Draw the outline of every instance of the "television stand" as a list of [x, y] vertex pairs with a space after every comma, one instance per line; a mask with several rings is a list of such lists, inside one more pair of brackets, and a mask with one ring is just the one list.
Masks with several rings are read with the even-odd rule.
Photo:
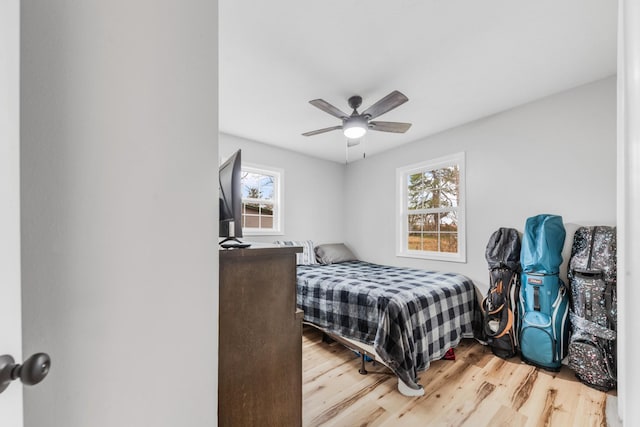
[[247, 248], [251, 246], [251, 245], [252, 244], [243, 242], [238, 239], [234, 237], [228, 237], [224, 239], [218, 244], [223, 248], [227, 249], [238, 248]]

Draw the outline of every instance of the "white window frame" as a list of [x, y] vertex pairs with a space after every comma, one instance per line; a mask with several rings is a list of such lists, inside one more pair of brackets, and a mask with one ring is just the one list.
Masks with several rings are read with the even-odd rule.
[[[284, 170], [277, 168], [259, 165], [250, 164], [243, 162], [241, 170], [243, 174], [246, 172], [274, 176], [275, 180], [274, 184], [273, 207], [273, 228], [268, 229], [248, 228], [243, 226], [243, 236], [257, 236], [284, 235], [284, 211], [282, 202], [284, 199]], [[250, 199], [259, 203], [261, 199]], [[242, 198], [243, 203], [248, 199]]]
[[[466, 202], [465, 187], [465, 153], [461, 152], [402, 167], [396, 169], [397, 193], [398, 208], [397, 212], [396, 255], [400, 257], [405, 257], [466, 263], [466, 233], [465, 206]], [[459, 166], [459, 199], [457, 208], [458, 220], [458, 253], [449, 253], [432, 251], [412, 250], [408, 249], [408, 239], [409, 235], [408, 224], [408, 191], [407, 180], [410, 175], [427, 170], [439, 169], [455, 165]]]

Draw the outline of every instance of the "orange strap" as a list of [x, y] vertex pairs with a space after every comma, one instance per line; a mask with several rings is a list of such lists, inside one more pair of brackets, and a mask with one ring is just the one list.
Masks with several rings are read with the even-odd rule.
[[[488, 298], [489, 297], [485, 297], [482, 301], [481, 306], [481, 310], [485, 313], [487, 313], [486, 306], [486, 302]], [[492, 311], [489, 311], [488, 314], [494, 314], [499, 312], [503, 309], [504, 305], [505, 304], [503, 304], [499, 306], [499, 307]]]
[[508, 309], [508, 317], [507, 324], [503, 330], [500, 334], [495, 336], [495, 338], [499, 338], [503, 336], [510, 331], [511, 331], [513, 325], [514, 319], [513, 313], [511, 309]]

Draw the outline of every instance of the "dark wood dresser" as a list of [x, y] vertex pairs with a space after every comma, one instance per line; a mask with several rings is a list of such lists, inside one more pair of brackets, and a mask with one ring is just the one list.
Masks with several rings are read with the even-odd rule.
[[299, 247], [280, 247], [268, 245], [261, 245], [245, 249], [220, 250], [219, 285], [220, 289], [219, 328], [218, 419], [220, 427], [261, 426], [302, 426], [302, 312], [296, 309], [296, 253], [303, 250]]

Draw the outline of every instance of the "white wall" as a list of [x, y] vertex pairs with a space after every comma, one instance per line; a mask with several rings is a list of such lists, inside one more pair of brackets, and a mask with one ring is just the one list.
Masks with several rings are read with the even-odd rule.
[[640, 408], [637, 404], [640, 394], [640, 368], [636, 360], [640, 349], [640, 333], [637, 327], [637, 308], [640, 301], [638, 265], [640, 253], [640, 143], [640, 4], [635, 1], [619, 1], [618, 38], [618, 177], [618, 318], [618, 374], [619, 414], [626, 425], [635, 425], [640, 417]]
[[24, 352], [48, 351], [53, 359], [49, 377], [39, 386], [25, 389], [25, 427], [216, 426], [217, 398], [217, 185], [218, 121], [217, 1], [50, 0], [21, 2], [22, 70], [21, 78], [23, 293]]
[[[0, 4], [0, 300], [2, 304], [0, 311], [0, 355], [8, 354], [22, 362], [21, 342], [20, 250], [19, 165], [19, 14], [20, 4], [19, 0], [3, 0]], [[14, 384], [4, 391], [0, 397], [0, 425], [7, 427], [22, 427], [22, 391], [19, 384]]]
[[[460, 272], [469, 276], [483, 292], [488, 286], [487, 264], [484, 256], [486, 245], [491, 233], [500, 227], [512, 227], [522, 231], [527, 217], [542, 213], [561, 214], [567, 226], [567, 250], [576, 224], [616, 224], [616, 80], [612, 77], [461, 126], [417, 142], [350, 164], [346, 174], [346, 240], [362, 259], [380, 263]], [[396, 211], [395, 172], [398, 167], [460, 151], [466, 152], [467, 205], [467, 263], [438, 262], [395, 257], [395, 219]]]
[[344, 181], [345, 165], [310, 157], [262, 143], [226, 134], [220, 134], [220, 159], [225, 159], [238, 149], [242, 149], [242, 162], [284, 169], [284, 235], [276, 236], [246, 236], [243, 241], [271, 242], [275, 240], [313, 240], [316, 244], [323, 243], [343, 242], [345, 238], [344, 229]]

